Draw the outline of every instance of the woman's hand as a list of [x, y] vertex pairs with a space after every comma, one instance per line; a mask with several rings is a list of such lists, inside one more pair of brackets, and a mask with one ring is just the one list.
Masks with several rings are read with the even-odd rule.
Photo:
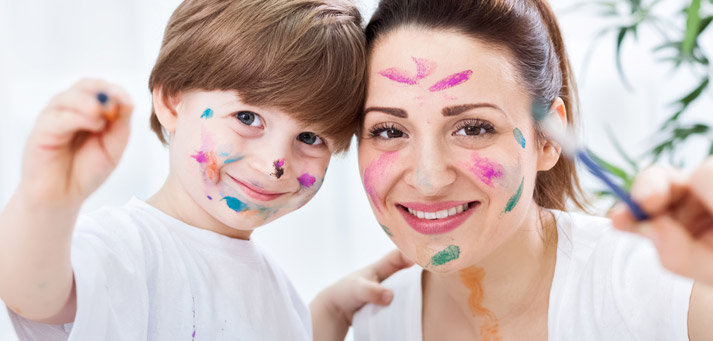
[[310, 308], [312, 315], [314, 340], [343, 340], [352, 322], [353, 315], [362, 307], [369, 303], [384, 305], [390, 304], [393, 297], [393, 292], [379, 284], [382, 281], [398, 271], [413, 266], [413, 262], [405, 258], [399, 250], [393, 250], [377, 262], [347, 276], [319, 293], [311, 303]]
[[617, 205], [609, 214], [616, 228], [640, 234], [652, 240], [658, 251], [663, 266], [673, 272], [693, 279], [698, 282], [713, 285], [713, 157], [706, 160], [688, 176], [676, 169], [662, 166], [654, 166], [642, 172], [635, 181], [632, 191], [632, 197], [651, 218], [647, 221], [637, 222], [625, 205]]

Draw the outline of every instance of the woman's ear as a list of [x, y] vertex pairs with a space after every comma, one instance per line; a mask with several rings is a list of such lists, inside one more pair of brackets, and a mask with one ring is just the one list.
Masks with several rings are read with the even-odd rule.
[[[537, 171], [546, 171], [555, 166], [561, 155], [561, 146], [555, 141], [546, 137], [545, 138], [544, 143], [539, 144]], [[565, 105], [563, 101], [559, 96], [553, 102], [549, 110], [548, 115], [556, 115], [560, 122], [565, 126], [567, 125], [567, 114]]]
[[180, 102], [181, 96], [180, 94], [172, 96], [164, 96], [161, 88], [153, 88], [152, 94], [154, 111], [158, 119], [165, 131], [171, 134], [175, 132], [177, 119], [177, 106]]

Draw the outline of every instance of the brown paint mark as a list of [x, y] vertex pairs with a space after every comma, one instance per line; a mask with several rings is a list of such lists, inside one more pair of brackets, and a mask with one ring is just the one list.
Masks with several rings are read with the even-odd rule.
[[498, 328], [499, 328], [497, 317], [489, 310], [481, 305], [485, 296], [482, 286], [482, 281], [485, 276], [485, 270], [475, 267], [470, 267], [460, 271], [460, 277], [461, 281], [470, 291], [468, 302], [471, 311], [474, 317], [478, 317], [483, 319], [480, 329], [481, 340], [486, 341], [496, 341], [500, 340]]
[[275, 173], [271, 173], [278, 179], [280, 179], [280, 178], [284, 173], [283, 164], [284, 166], [285, 159], [281, 159], [273, 162], [274, 170], [275, 168]]

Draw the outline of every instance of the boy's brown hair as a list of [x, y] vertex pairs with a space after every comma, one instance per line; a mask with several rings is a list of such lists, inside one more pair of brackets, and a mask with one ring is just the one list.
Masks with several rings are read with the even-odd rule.
[[[185, 0], [174, 12], [167, 25], [158, 59], [152, 71], [149, 82], [150, 91], [159, 88], [164, 99], [188, 90], [236, 90], [245, 104], [281, 109], [302, 123], [318, 127], [317, 134], [333, 141], [332, 150], [338, 152], [348, 149], [351, 138], [357, 126], [365, 95], [366, 63], [365, 41], [358, 9], [346, 0]], [[151, 128], [166, 145], [166, 134], [152, 108]]]

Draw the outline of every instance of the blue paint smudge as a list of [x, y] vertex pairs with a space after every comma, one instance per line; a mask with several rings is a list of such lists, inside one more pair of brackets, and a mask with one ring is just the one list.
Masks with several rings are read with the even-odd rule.
[[226, 157], [230, 156], [230, 153], [229, 152], [222, 152], [218, 155], [222, 157]]
[[238, 157], [229, 158], [224, 161], [224, 164], [227, 164], [242, 160], [245, 157], [243, 156], [236, 156]]
[[523, 148], [525, 148], [526, 144], [526, 141], [521, 131], [517, 128], [516, 127], [513, 131], [513, 134], [515, 138], [518, 143]]
[[226, 196], [221, 200], [225, 200], [228, 206], [228, 207], [237, 212], [241, 212], [245, 211], [249, 209], [248, 205], [236, 198], [228, 196]]
[[201, 118], [209, 119], [213, 117], [213, 110], [209, 108], [207, 108], [200, 117]]

